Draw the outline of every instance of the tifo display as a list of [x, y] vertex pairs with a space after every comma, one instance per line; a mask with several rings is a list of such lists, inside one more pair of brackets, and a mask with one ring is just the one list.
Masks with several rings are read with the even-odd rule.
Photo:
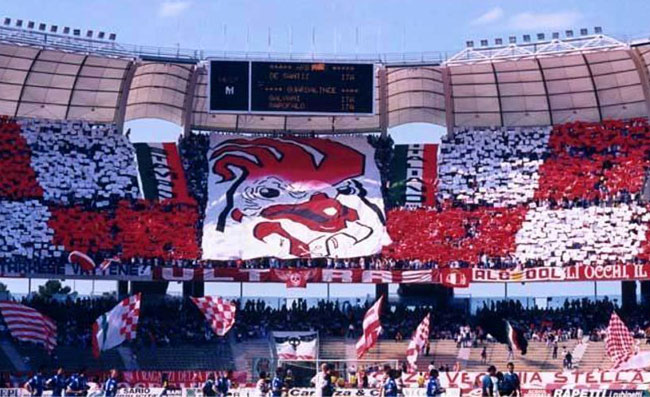
[[[0, 125], [0, 161], [4, 167], [0, 177], [0, 269], [6, 277], [21, 275], [83, 277], [91, 273], [99, 277], [150, 280], [195, 279], [204, 280], [326, 282], [425, 282], [464, 286], [472, 282], [539, 280], [604, 280], [649, 279], [648, 226], [650, 222], [644, 187], [650, 141], [650, 127], [646, 120], [564, 124], [552, 128], [500, 129], [458, 129], [439, 145], [393, 146], [389, 138], [367, 137], [304, 138], [300, 137], [247, 137], [227, 134], [191, 135], [174, 144], [132, 144], [111, 125], [35, 120], [14, 121], [5, 118]], [[536, 271], [536, 267], [551, 267], [549, 271]]]

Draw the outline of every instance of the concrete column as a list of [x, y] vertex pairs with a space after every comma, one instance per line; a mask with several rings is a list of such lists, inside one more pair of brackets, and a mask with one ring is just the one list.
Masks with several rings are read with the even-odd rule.
[[129, 286], [129, 282], [127, 281], [117, 281], [117, 295], [120, 300], [125, 298], [128, 294]]
[[640, 282], [641, 294], [641, 305], [646, 306], [650, 305], [650, 281], [642, 281]]
[[387, 301], [388, 297], [388, 284], [376, 284], [375, 287], [375, 299], [378, 299], [383, 295]]
[[202, 282], [183, 282], [183, 298], [196, 297], [203, 297], [205, 292], [205, 284]]
[[637, 304], [637, 298], [636, 294], [637, 290], [636, 281], [621, 281], [622, 301], [622, 310], [630, 310], [636, 308]]

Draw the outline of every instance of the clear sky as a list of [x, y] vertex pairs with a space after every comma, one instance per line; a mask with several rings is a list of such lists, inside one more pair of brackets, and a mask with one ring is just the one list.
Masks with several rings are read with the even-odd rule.
[[[545, 33], [587, 27], [602, 26], [605, 33], [620, 39], [650, 37], [650, 0], [513, 0], [505, 1], [481, 0], [178, 0], [0, 0], [0, 16], [92, 30], [117, 33], [118, 42], [148, 46], [177, 47], [213, 51], [236, 51], [356, 54], [442, 52], [450, 56], [462, 49], [466, 40], [492, 39], [514, 35]], [[139, 141], [175, 140], [180, 128], [170, 123], [141, 120], [129, 124], [133, 131], [132, 137]], [[510, 295], [542, 296], [571, 293], [576, 295], [593, 294], [593, 285], [583, 283], [579, 285], [510, 286]], [[444, 129], [430, 125], [416, 124], [399, 127], [389, 131], [397, 143], [424, 142], [437, 142]], [[462, 292], [474, 296], [503, 294], [503, 287], [479, 287]], [[286, 294], [283, 287], [265, 288], [250, 286], [246, 294]], [[210, 285], [208, 293], [238, 294], [238, 286]], [[618, 283], [600, 283], [599, 293], [619, 294]], [[27, 281], [10, 282], [11, 289], [18, 292], [26, 292]], [[95, 291], [112, 290], [115, 285], [111, 282], [97, 282]], [[77, 289], [84, 294], [90, 292], [90, 282], [76, 282]], [[342, 296], [351, 295], [350, 290], [332, 286], [332, 294]], [[310, 286], [309, 292], [323, 296], [325, 286]], [[363, 295], [371, 291], [355, 290]]]

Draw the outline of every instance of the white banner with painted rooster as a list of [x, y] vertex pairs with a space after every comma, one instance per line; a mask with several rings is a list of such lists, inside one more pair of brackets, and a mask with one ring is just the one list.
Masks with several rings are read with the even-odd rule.
[[364, 137], [338, 137], [334, 139], [302, 138], [258, 138], [216, 134], [211, 136], [208, 157], [208, 195], [202, 239], [203, 258], [216, 260], [247, 259], [260, 257], [299, 258], [320, 257], [343, 258], [367, 256], [380, 252], [382, 247], [390, 242], [385, 226], [385, 217], [379, 172], [374, 159], [375, 150]]

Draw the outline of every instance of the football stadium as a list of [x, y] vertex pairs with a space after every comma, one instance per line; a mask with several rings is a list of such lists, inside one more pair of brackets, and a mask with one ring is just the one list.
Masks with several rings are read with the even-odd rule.
[[642, 1], [399, 1], [198, 0], [96, 1], [4, 0], [0, 5], [0, 397], [84, 396], [107, 397], [327, 397], [546, 396], [569, 397], [648, 396], [650, 392], [650, 67], [649, 3]]

